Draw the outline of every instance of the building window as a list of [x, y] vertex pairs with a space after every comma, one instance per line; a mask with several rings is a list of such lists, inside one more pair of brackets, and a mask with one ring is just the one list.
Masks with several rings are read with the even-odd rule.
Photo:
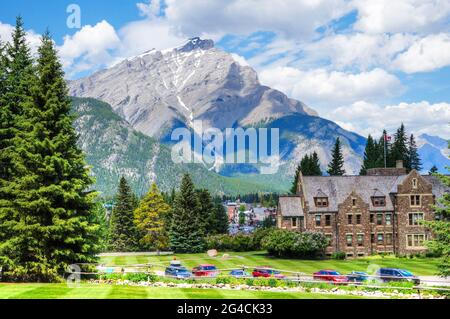
[[373, 232], [371, 235], [371, 243], [375, 243], [375, 235]]
[[326, 197], [317, 197], [313, 200], [315, 200], [315, 203], [316, 207], [328, 207], [328, 198]]
[[374, 223], [374, 214], [370, 214], [370, 223]]
[[390, 214], [386, 214], [385, 217], [385, 224], [387, 225], [391, 225], [392, 223], [392, 215]]
[[377, 214], [377, 225], [382, 225], [383, 223], [383, 214]]
[[379, 245], [383, 245], [384, 243], [384, 235], [381, 233], [380, 232], [377, 236], [377, 242]]
[[420, 195], [411, 195], [410, 198], [410, 206], [417, 207], [421, 205], [420, 202], [421, 202], [420, 198], [421, 199]]
[[346, 236], [346, 242], [348, 247], [351, 247], [353, 244], [353, 235], [350, 234]]
[[325, 215], [325, 226], [331, 226], [331, 215]]
[[423, 244], [425, 240], [425, 235], [423, 234], [414, 234], [412, 235], [407, 235], [407, 243], [408, 247], [423, 247]]
[[353, 215], [347, 215], [347, 219], [348, 225], [354, 224], [353, 223]]
[[357, 225], [361, 225], [362, 214], [361, 216], [361, 214], [357, 214], [356, 217], [356, 223]]
[[409, 225], [412, 226], [416, 226], [420, 224], [420, 221], [424, 219], [424, 214], [422, 213], [410, 213], [409, 216]]
[[358, 246], [363, 246], [364, 242], [364, 235], [362, 234], [358, 234], [357, 237], [357, 242]]
[[375, 197], [372, 197], [372, 203], [374, 207], [382, 207], [386, 206], [386, 200], [384, 196], [379, 196]]
[[417, 178], [413, 178], [412, 181], [412, 187], [415, 189], [417, 189], [418, 185], [417, 180]]
[[332, 245], [332, 234], [327, 234], [325, 235], [328, 241], [328, 247], [331, 247]]
[[392, 245], [393, 243], [392, 238], [393, 240], [392, 234], [386, 234], [386, 245]]
[[291, 223], [292, 221], [292, 226], [293, 228], [297, 228], [297, 224], [298, 226], [297, 222], [297, 218], [292, 218]]
[[315, 215], [315, 223], [317, 227], [320, 227], [321, 225], [321, 215]]
[[357, 198], [352, 198], [352, 206], [355, 207], [356, 207], [356, 202], [357, 204], [356, 199]]

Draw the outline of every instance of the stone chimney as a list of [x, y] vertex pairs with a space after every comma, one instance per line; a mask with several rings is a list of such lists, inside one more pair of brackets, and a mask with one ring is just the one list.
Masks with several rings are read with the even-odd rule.
[[406, 175], [407, 173], [406, 168], [404, 168], [402, 160], [398, 160], [397, 162], [396, 160], [396, 167], [394, 168], [377, 168], [367, 169], [367, 175], [370, 176], [393, 176]]
[[397, 169], [401, 169], [404, 168], [403, 161], [404, 160], [397, 160], [396, 163], [396, 167]]

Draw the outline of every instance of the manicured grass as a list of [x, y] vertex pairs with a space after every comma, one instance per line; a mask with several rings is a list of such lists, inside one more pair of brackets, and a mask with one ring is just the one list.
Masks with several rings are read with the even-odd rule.
[[[287, 259], [274, 258], [269, 256], [263, 252], [230, 252], [230, 258], [226, 259], [222, 258], [224, 253], [220, 253], [218, 257], [213, 258], [204, 254], [181, 254], [175, 255], [186, 267], [191, 268], [203, 263], [210, 263], [215, 265], [220, 269], [236, 268], [243, 265], [251, 267], [256, 266], [268, 266], [278, 269], [309, 274], [321, 269], [334, 269], [343, 273], [347, 273], [353, 271], [366, 271], [370, 268], [378, 266], [380, 267], [401, 268], [406, 269], [420, 276], [436, 275], [437, 271], [437, 259], [433, 258], [398, 258], [391, 256], [387, 256], [383, 257], [379, 256], [348, 260], [309, 260]], [[166, 255], [168, 256], [131, 256], [109, 257], [101, 257], [100, 263], [110, 266], [118, 265], [123, 266], [149, 263], [154, 265], [156, 270], [163, 270], [175, 256]]]
[[125, 286], [93, 285], [83, 284], [79, 287], [69, 287], [65, 284], [0, 284], [0, 299], [236, 299], [336, 299], [361, 298], [354, 296], [342, 296], [327, 294], [304, 293], [294, 292], [273, 292], [251, 291], [238, 291], [218, 289], [198, 289], [176, 288], [161, 288], [147, 287]]

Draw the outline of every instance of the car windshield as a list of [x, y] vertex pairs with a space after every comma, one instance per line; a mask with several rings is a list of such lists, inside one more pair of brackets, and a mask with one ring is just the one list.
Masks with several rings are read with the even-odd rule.
[[414, 275], [410, 272], [406, 270], [400, 270], [402, 269], [398, 270], [401, 275], [408, 277], [413, 277]]
[[214, 266], [203, 266], [202, 269], [205, 270], [216, 270], [216, 267]]
[[325, 272], [326, 274], [331, 275], [340, 275], [340, 273], [336, 271], [331, 271], [329, 272]]

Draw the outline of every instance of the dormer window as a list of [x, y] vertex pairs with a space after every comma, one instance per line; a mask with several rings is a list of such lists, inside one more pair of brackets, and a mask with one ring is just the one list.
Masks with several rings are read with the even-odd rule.
[[379, 196], [375, 197], [372, 197], [372, 202], [374, 207], [382, 207], [386, 206], [386, 201], [385, 196]]
[[328, 198], [326, 197], [316, 197], [314, 198], [315, 202], [315, 206], [318, 207], [328, 207]]
[[413, 178], [412, 181], [412, 187], [413, 189], [417, 189], [418, 185], [418, 181], [417, 178]]
[[381, 192], [377, 189], [374, 189], [374, 192], [371, 197], [373, 207], [382, 207], [386, 206], [386, 196]]

